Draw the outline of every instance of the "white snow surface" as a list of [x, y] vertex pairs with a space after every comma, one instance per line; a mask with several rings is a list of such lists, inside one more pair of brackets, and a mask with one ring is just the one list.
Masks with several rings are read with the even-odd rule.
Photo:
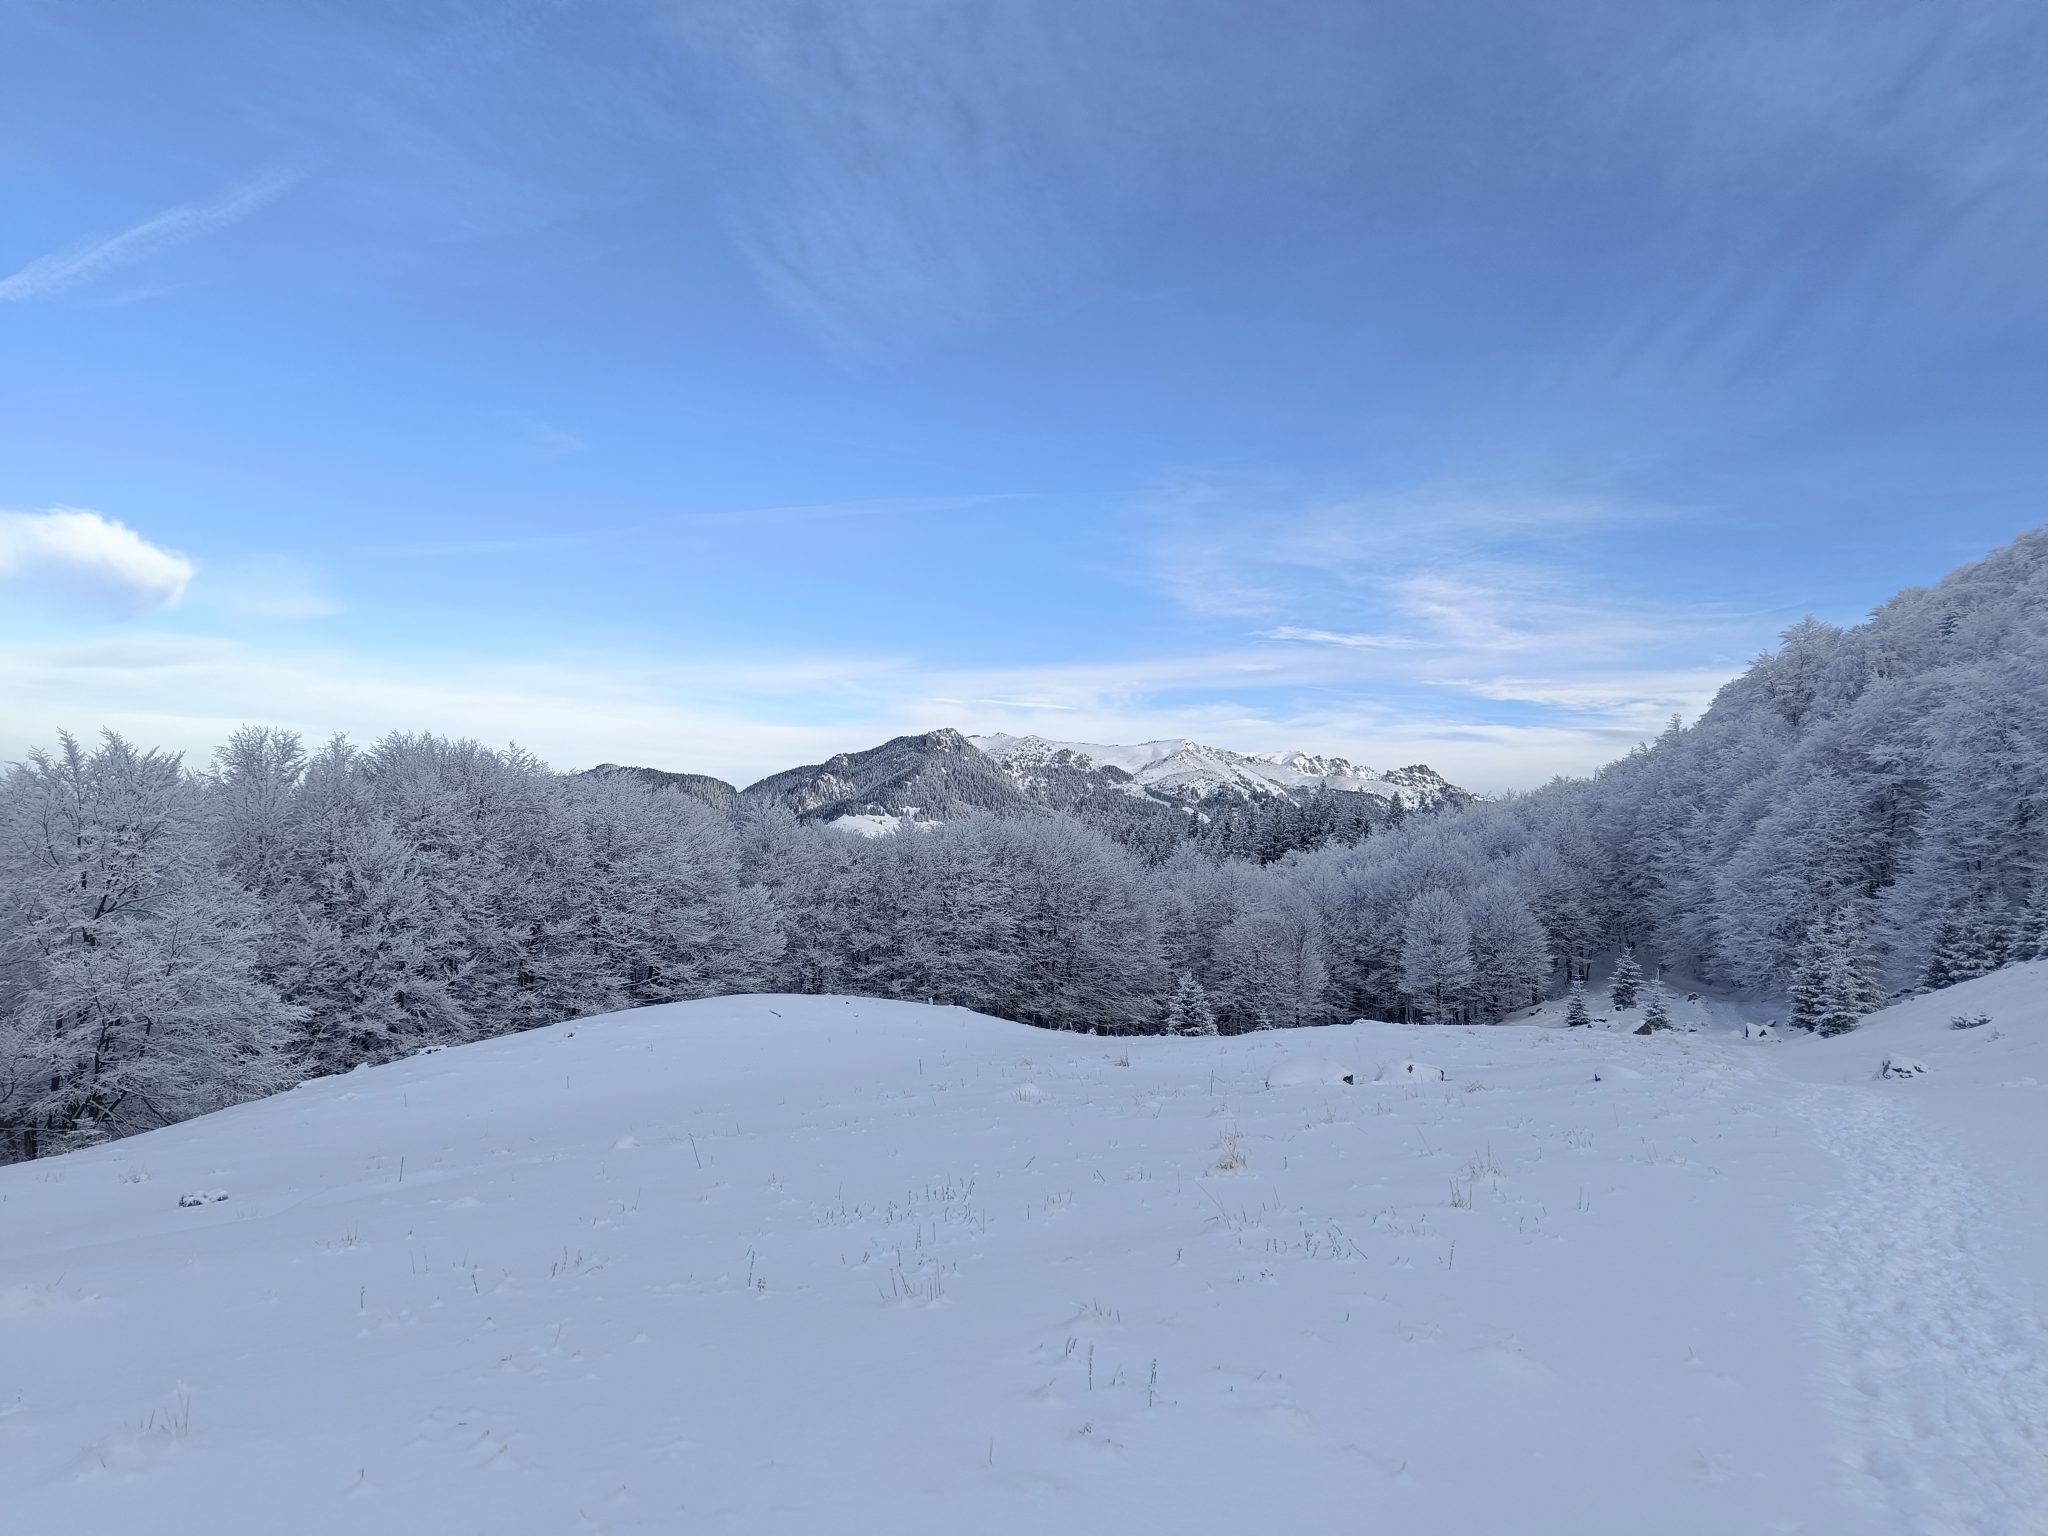
[[1225, 787], [1256, 796], [1301, 792], [1321, 786], [1416, 803], [1416, 791], [1387, 782], [1381, 775], [1340, 758], [1301, 753], [1245, 754], [1177, 738], [1125, 745], [1056, 741], [1032, 735], [995, 734], [967, 738], [982, 752], [1017, 777], [1025, 778], [1067, 753], [1091, 767], [1113, 766], [1133, 775], [1126, 792], [1197, 798]]
[[[403, 1532], [1250, 1532], [1304, 1528], [1574, 1536], [1752, 1532], [2036, 1536], [2048, 1528], [2048, 1373], [2038, 1299], [2048, 1287], [2048, 965], [2029, 965], [1902, 1005], [1843, 1038], [1745, 1046], [1726, 1017], [1697, 1033], [1361, 1024], [1303, 1034], [1115, 1040], [1044, 1033], [950, 1009], [837, 998], [753, 997], [639, 1009], [364, 1070], [118, 1144], [0, 1171], [0, 1482], [8, 1531]], [[1878, 1062], [1908, 1053], [1930, 1069], [1910, 1082], [1876, 1080]], [[1981, 1011], [1991, 1026], [1951, 1032], [1951, 1016]], [[1449, 1080], [1401, 1077], [1420, 1056]]]
[[914, 823], [915, 816], [907, 812], [901, 815], [884, 813], [851, 813], [834, 818], [827, 824], [859, 836], [874, 838], [895, 835], [904, 825]]

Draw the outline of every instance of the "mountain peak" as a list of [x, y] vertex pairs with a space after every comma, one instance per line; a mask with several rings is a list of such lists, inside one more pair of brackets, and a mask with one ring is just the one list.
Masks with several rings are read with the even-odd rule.
[[996, 734], [968, 738], [1030, 794], [1040, 798], [1054, 781], [1093, 778], [1135, 795], [1187, 807], [1218, 795], [1236, 799], [1301, 798], [1322, 789], [1369, 795], [1386, 802], [1417, 809], [1466, 802], [1474, 798], [1425, 766], [1381, 774], [1341, 758], [1296, 751], [1269, 754], [1243, 753], [1178, 737], [1125, 745], [1050, 740], [1036, 735]]

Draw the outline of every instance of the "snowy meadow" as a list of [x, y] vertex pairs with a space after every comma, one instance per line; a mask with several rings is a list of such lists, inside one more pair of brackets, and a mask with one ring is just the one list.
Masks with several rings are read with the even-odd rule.
[[[763, 996], [638, 1009], [346, 1074], [162, 1132], [0, 1173], [0, 1332], [9, 1368], [0, 1449], [21, 1528], [459, 1532], [1155, 1529], [1247, 1531], [1340, 1519], [1407, 1532], [2041, 1531], [2048, 1375], [2032, 1292], [2048, 1275], [2038, 1180], [2048, 1123], [2042, 967], [2030, 965], [1903, 1006], [1848, 1039], [1747, 1043], [1719, 1009], [1659, 1036], [1564, 1028], [1555, 1012], [1511, 1028], [1362, 1025], [1235, 1038], [1107, 1040], [1027, 1029], [960, 1010], [836, 997]], [[1877, 1078], [1882, 1058], [1909, 1053], [1930, 1070], [1912, 1082]], [[1991, 1013], [1988, 1029], [1948, 1029], [1960, 1009]]]

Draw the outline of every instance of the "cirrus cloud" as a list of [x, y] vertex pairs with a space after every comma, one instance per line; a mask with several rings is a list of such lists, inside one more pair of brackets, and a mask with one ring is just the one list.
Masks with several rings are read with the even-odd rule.
[[0, 511], [0, 589], [54, 606], [113, 616], [126, 616], [175, 606], [195, 573], [194, 563], [182, 554], [151, 543], [126, 525], [89, 509], [57, 508], [39, 512]]

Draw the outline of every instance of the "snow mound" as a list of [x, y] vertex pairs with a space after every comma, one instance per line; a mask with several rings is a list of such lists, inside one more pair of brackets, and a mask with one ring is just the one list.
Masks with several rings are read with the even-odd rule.
[[1268, 1088], [1307, 1086], [1340, 1086], [1354, 1083], [1357, 1074], [1354, 1068], [1329, 1060], [1293, 1060], [1275, 1067], [1268, 1074], [1266, 1080]]
[[1761, 1041], [1775, 1040], [1780, 1037], [1774, 1025], [1766, 1023], [1746, 1023], [1743, 1027], [1743, 1036], [1744, 1040]]

